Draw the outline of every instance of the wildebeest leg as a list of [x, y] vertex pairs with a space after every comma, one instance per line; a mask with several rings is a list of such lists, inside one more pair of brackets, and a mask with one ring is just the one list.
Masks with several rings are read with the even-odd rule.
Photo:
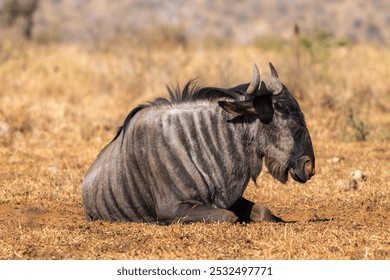
[[283, 222], [282, 219], [272, 214], [272, 212], [267, 208], [259, 204], [256, 204], [242, 197], [236, 201], [233, 206], [228, 209], [233, 212], [237, 215], [239, 222], [255, 222], [266, 221], [279, 222]]
[[237, 216], [231, 211], [225, 209], [219, 208], [214, 208], [210, 206], [202, 205], [194, 203], [184, 203], [178, 207], [176, 212], [171, 219], [163, 219], [159, 222], [168, 223], [180, 222], [185, 223], [197, 222], [216, 223], [226, 222], [233, 223], [238, 221]]

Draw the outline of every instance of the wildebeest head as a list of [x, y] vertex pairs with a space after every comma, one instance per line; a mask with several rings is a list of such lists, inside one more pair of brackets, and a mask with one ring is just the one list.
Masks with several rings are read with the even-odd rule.
[[289, 172], [293, 179], [299, 182], [304, 183], [314, 175], [315, 171], [315, 160], [313, 148], [310, 136], [305, 121], [304, 116], [297, 102], [290, 93], [287, 88], [280, 80], [274, 66], [270, 63], [271, 76], [261, 81], [258, 67], [254, 65], [252, 80], [249, 85], [244, 96], [243, 100], [233, 101], [220, 101], [219, 104], [225, 111], [236, 116], [243, 116], [249, 118], [258, 118], [260, 125], [257, 130], [256, 137], [263, 139], [258, 141], [259, 145], [257, 153], [265, 158], [265, 163], [270, 173], [277, 179], [283, 183], [287, 182]]

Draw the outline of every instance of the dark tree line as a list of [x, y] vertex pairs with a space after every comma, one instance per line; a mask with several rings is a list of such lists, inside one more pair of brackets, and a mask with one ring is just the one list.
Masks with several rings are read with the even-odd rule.
[[23, 36], [28, 39], [32, 39], [32, 33], [34, 22], [33, 20], [34, 14], [37, 9], [40, 0], [7, 0], [0, 8], [0, 16], [4, 19], [6, 24], [10, 26], [14, 25], [19, 18], [22, 18], [24, 22], [23, 27]]

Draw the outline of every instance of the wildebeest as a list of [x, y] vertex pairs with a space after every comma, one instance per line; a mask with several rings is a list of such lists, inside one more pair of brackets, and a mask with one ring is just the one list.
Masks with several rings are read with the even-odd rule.
[[203, 87], [189, 81], [183, 90], [167, 88], [171, 98], [159, 98], [148, 104], [141, 105], [132, 110], [115, 137], [101, 152], [88, 171], [84, 180], [82, 192], [85, 214], [88, 220], [98, 220], [144, 222], [167, 224], [177, 222], [219, 222], [282, 221], [267, 208], [247, 200], [242, 196], [250, 179], [256, 179], [261, 172], [263, 159], [271, 175], [281, 182], [286, 184], [289, 172], [292, 178], [303, 184], [315, 174], [315, 161], [313, 148], [303, 114], [297, 102], [279, 79], [277, 71], [270, 62], [271, 76], [261, 81], [258, 67], [254, 65], [251, 83], [227, 89], [211, 87]]

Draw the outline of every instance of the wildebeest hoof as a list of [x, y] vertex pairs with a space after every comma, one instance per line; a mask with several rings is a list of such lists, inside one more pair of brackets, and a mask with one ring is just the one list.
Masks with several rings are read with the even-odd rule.
[[251, 221], [256, 222], [266, 221], [273, 222], [284, 222], [284, 220], [272, 214], [272, 212], [267, 208], [258, 204], [255, 204], [252, 209], [252, 211], [250, 217]]
[[215, 212], [216, 212], [209, 221], [205, 221], [208, 222], [214, 222], [221, 223], [225, 222], [230, 223], [234, 223], [238, 222], [238, 217], [231, 211], [224, 209], [216, 209]]

